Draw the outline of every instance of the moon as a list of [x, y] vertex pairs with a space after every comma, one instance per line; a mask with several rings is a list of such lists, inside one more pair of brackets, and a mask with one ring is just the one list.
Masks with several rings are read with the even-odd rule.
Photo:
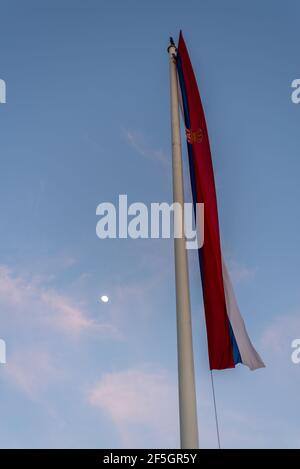
[[100, 299], [101, 299], [102, 302], [107, 303], [109, 301], [109, 297], [106, 295], [102, 295]]

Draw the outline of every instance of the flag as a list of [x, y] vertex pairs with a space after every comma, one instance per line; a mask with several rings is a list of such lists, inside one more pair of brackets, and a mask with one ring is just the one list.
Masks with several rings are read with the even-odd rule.
[[263, 362], [251, 343], [238, 307], [227, 269], [222, 256], [219, 229], [217, 202], [210, 146], [204, 113], [196, 80], [182, 33], [180, 32], [177, 54], [177, 66], [178, 76], [181, 92], [187, 144], [191, 185], [194, 204], [199, 203], [204, 203], [204, 243], [202, 248], [198, 250], [201, 275], [207, 334], [210, 369], [220, 369], [233, 368], [239, 363], [246, 365], [252, 370], [265, 366]]

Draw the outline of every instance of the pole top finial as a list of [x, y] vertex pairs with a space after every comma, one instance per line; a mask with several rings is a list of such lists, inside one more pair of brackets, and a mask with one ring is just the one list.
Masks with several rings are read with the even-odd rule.
[[177, 49], [175, 43], [172, 37], [169, 38], [170, 42], [170, 43], [167, 50], [169, 52], [172, 47], [175, 51], [176, 53]]

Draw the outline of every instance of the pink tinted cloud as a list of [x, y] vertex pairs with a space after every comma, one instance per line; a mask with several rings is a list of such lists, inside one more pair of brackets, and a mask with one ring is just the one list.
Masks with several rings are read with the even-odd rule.
[[131, 369], [105, 374], [88, 393], [88, 402], [109, 416], [120, 436], [121, 444], [126, 447], [134, 447], [148, 445], [141, 438], [140, 430], [143, 427], [157, 445], [168, 446], [172, 447], [177, 444], [178, 430], [177, 391], [176, 387], [165, 370]]
[[19, 389], [30, 397], [31, 399], [35, 399], [42, 391], [46, 389], [50, 382], [57, 378], [60, 374], [59, 369], [55, 366], [50, 354], [46, 351], [33, 349], [17, 351], [9, 357], [9, 361], [5, 368], [5, 372], [8, 379]]
[[102, 333], [108, 336], [118, 337], [119, 333], [115, 327], [109, 323], [102, 324], [89, 317], [88, 313], [79, 305], [66, 295], [62, 294], [54, 289], [49, 288], [36, 281], [36, 277], [31, 277], [15, 274], [5, 266], [0, 266], [0, 302], [7, 307], [11, 307], [14, 313], [19, 313], [29, 321], [30, 319], [61, 330], [65, 333], [73, 336], [77, 336], [85, 331]]

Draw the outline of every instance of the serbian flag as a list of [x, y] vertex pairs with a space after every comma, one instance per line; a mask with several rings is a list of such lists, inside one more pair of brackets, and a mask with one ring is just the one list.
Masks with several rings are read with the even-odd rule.
[[196, 80], [183, 37], [180, 32], [177, 55], [177, 67], [182, 99], [183, 111], [186, 130], [191, 186], [194, 204], [199, 203], [204, 203], [204, 243], [202, 248], [198, 250], [199, 256], [207, 333], [209, 354], [210, 369], [221, 369], [234, 368], [236, 364], [241, 363], [248, 366], [251, 370], [264, 367], [264, 363], [254, 348], [249, 338], [235, 298], [229, 275], [222, 256], [219, 229], [217, 202], [211, 154], [205, 118]]

